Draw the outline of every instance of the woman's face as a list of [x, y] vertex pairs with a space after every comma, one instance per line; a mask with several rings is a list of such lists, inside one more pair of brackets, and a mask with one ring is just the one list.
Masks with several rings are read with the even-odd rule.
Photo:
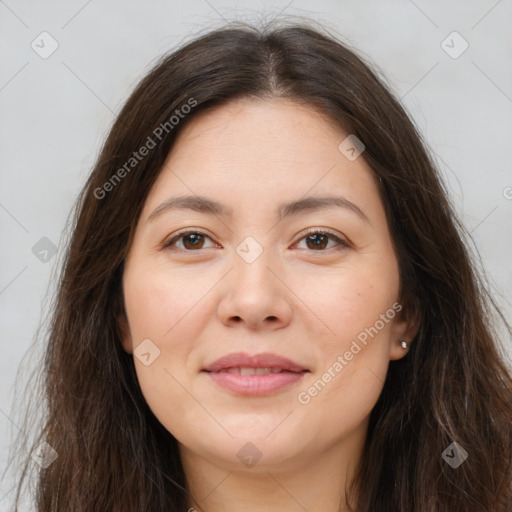
[[228, 468], [273, 468], [305, 462], [330, 449], [346, 450], [364, 443], [368, 417], [381, 392], [390, 360], [406, 355], [397, 342], [401, 336], [409, 342], [415, 333], [400, 317], [398, 266], [382, 203], [370, 168], [351, 146], [346, 134], [311, 108], [286, 100], [242, 99], [196, 117], [181, 132], [146, 201], [126, 261], [123, 283], [127, 325], [122, 319], [124, 349], [132, 354], [143, 395], [155, 416], [178, 441], [182, 452]]

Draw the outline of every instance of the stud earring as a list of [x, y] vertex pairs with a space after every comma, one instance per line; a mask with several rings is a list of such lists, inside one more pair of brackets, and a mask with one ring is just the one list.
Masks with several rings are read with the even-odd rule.
[[404, 350], [408, 348], [408, 343], [402, 338], [401, 338], [398, 340], [400, 345]]

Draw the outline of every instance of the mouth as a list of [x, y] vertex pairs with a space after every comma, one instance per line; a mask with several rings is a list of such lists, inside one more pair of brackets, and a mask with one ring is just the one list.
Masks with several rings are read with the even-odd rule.
[[261, 396], [274, 394], [299, 382], [310, 370], [288, 358], [274, 354], [266, 353], [250, 356], [243, 353], [237, 353], [222, 357], [201, 370], [202, 373], [206, 373], [217, 385], [237, 395], [252, 396]]
[[212, 371], [208, 373], [227, 373], [243, 375], [265, 375], [273, 373], [280, 373], [284, 372], [293, 373], [301, 373], [297, 372], [275, 367], [231, 367], [216, 371]]
[[[240, 371], [248, 371], [257, 370], [266, 373], [276, 373], [284, 371], [297, 373], [305, 371], [309, 371], [306, 367], [286, 357], [271, 353], [262, 353], [253, 355], [249, 355], [245, 353], [240, 352], [229, 354], [218, 359], [203, 368], [202, 371], [215, 372], [229, 371], [232, 373], [240, 373]], [[255, 373], [244, 373], [249, 375]]]

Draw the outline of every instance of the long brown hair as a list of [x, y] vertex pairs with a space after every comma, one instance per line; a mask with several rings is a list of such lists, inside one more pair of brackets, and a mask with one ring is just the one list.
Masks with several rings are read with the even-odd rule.
[[[31, 466], [38, 470], [35, 500], [37, 511], [185, 511], [187, 488], [175, 438], [159, 423], [146, 404], [138, 384], [132, 356], [123, 351], [117, 319], [123, 308], [121, 281], [124, 260], [143, 204], [180, 130], [199, 113], [240, 97], [289, 98], [321, 111], [345, 131], [356, 135], [367, 147], [363, 155], [377, 177], [399, 261], [402, 312], [418, 317], [421, 325], [407, 356], [390, 364], [385, 386], [371, 414], [365, 450], [352, 488], [358, 496], [357, 512], [510, 512], [512, 508], [512, 379], [495, 321], [501, 319], [507, 337], [512, 331], [492, 298], [477, 266], [465, 229], [457, 219], [430, 152], [405, 110], [363, 58], [332, 34], [306, 21], [261, 28], [237, 22], [201, 35], [161, 59], [139, 83], [117, 117], [78, 201], [49, 325], [41, 369], [45, 415], [31, 451], [45, 441], [59, 455], [48, 467], [39, 469], [27, 455], [17, 490], [18, 499]], [[455, 442], [467, 452], [467, 459], [455, 469], [443, 455], [448, 447], [453, 458]], [[144, 145], [148, 150], [144, 157], [134, 157]]]

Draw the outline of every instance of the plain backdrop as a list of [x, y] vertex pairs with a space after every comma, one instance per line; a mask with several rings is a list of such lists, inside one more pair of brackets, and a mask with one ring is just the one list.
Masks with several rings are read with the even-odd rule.
[[[458, 213], [470, 232], [493, 290], [509, 321], [511, 317], [512, 272], [511, 268], [512, 238], [512, 32], [512, 0], [400, 1], [299, 0], [227, 2], [223, 0], [154, 1], [88, 0], [54, 1], [0, 0], [0, 232], [0, 323], [1, 327], [0, 390], [0, 472], [4, 467], [11, 436], [18, 429], [13, 400], [16, 372], [33, 341], [63, 248], [61, 234], [75, 198], [92, 167], [101, 144], [115, 116], [139, 79], [146, 73], [157, 58], [206, 28], [218, 28], [227, 20], [259, 21], [288, 16], [308, 16], [325, 25], [362, 53], [379, 69], [421, 130], [445, 178]], [[0, 510], [7, 510], [13, 494], [11, 482], [5, 478], [0, 487]], [[508, 354], [512, 354], [512, 346], [507, 342]]]

